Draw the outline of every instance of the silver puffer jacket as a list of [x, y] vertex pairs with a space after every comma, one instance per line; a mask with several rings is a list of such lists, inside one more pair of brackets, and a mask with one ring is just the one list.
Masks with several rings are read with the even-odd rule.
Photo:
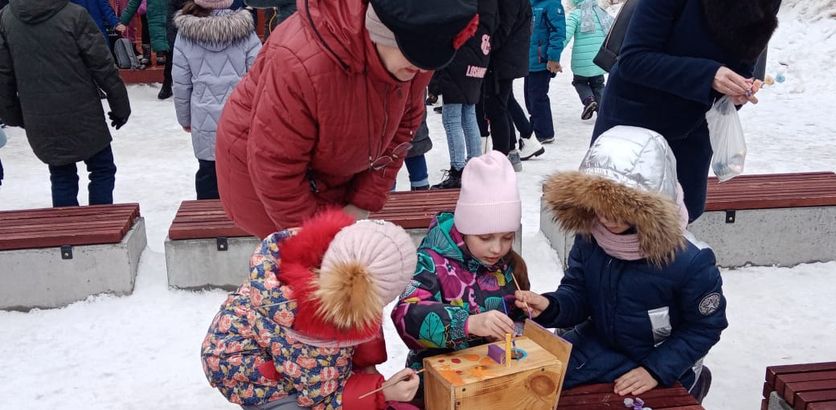
[[676, 160], [666, 140], [657, 132], [644, 128], [629, 126], [617, 126], [601, 135], [589, 149], [579, 168], [582, 173], [604, 177], [626, 186], [645, 192], [658, 193], [675, 202], [677, 198], [677, 187]]

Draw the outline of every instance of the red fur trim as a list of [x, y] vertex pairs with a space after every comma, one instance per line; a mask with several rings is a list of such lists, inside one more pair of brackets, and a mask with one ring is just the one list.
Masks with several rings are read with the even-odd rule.
[[459, 32], [453, 40], [453, 48], [457, 50], [467, 41], [475, 34], [478, 28], [479, 21], [479, 17], [478, 13], [477, 13], [463, 30]]
[[376, 334], [381, 325], [381, 321], [374, 322], [365, 328], [346, 330], [324, 321], [317, 312], [321, 304], [319, 299], [314, 297], [314, 292], [318, 289], [317, 276], [313, 271], [320, 267], [326, 250], [335, 236], [341, 229], [354, 223], [354, 219], [340, 210], [327, 210], [318, 214], [303, 224], [298, 234], [286, 240], [282, 245], [280, 252], [281, 259], [278, 279], [292, 288], [298, 304], [293, 329], [307, 336], [328, 340], [349, 340], [364, 339]]

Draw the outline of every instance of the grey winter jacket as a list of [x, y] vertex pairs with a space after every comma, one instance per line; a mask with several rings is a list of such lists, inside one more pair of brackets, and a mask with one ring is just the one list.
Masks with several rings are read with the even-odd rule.
[[209, 17], [200, 17], [179, 13], [173, 18], [178, 30], [173, 53], [173, 89], [177, 119], [181, 126], [190, 127], [195, 156], [202, 160], [215, 160], [215, 137], [218, 123], [224, 104], [238, 83], [252, 65], [261, 47], [261, 43], [254, 31], [254, 25], [251, 13], [246, 10], [215, 10]]
[[111, 111], [119, 118], [127, 119], [131, 111], [126, 88], [119, 76], [110, 52], [97, 26], [85, 8], [64, 0], [13, 0], [3, 10], [0, 19], [0, 116], [8, 125], [25, 127], [27, 138], [36, 156], [46, 164], [58, 166], [85, 160], [104, 149], [112, 140], [98, 92], [99, 87], [105, 92]]

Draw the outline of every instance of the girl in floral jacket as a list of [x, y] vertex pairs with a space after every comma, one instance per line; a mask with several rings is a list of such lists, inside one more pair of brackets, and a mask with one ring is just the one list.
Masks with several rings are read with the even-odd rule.
[[461, 192], [454, 214], [444, 213], [437, 215], [418, 251], [418, 265], [410, 283], [391, 316], [401, 337], [411, 350], [406, 364], [413, 369], [421, 369], [423, 358], [484, 343], [488, 340], [503, 339], [506, 333], [515, 334], [515, 320], [521, 320], [524, 314], [514, 306], [515, 279], [523, 289], [529, 288], [525, 265], [520, 256], [510, 249], [521, 223], [521, 208], [515, 173], [506, 156], [497, 151], [471, 159], [463, 170]]
[[352, 217], [340, 211], [327, 211], [304, 224], [298, 232], [286, 230], [268, 236], [251, 258], [249, 279], [229, 296], [214, 319], [202, 346], [203, 367], [209, 382], [231, 401], [248, 410], [285, 409], [384, 409], [389, 401], [411, 401], [418, 387], [418, 378], [412, 369], [405, 369], [392, 377], [389, 387], [360, 400], [360, 396], [381, 386], [384, 380], [372, 367], [386, 360], [385, 347], [381, 335], [382, 308], [404, 290], [416, 265], [415, 248], [407, 234], [399, 227], [384, 221], [355, 221]]

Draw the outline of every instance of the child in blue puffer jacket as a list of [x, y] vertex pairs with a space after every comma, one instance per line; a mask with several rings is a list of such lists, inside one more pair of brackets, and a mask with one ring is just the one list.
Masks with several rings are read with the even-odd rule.
[[599, 105], [605, 84], [604, 75], [605, 71], [593, 63], [593, 59], [599, 50], [613, 21], [610, 15], [598, 5], [597, 0], [573, 0], [576, 9], [567, 16], [566, 27], [566, 45], [574, 38], [574, 45], [572, 51], [571, 67], [573, 74], [573, 84], [584, 106], [581, 117], [584, 120], [590, 119], [597, 110]]
[[559, 62], [565, 41], [566, 25], [564, 10], [560, 0], [532, 0], [532, 31], [529, 52], [529, 74], [525, 77], [524, 86], [525, 106], [531, 117], [530, 120], [533, 132], [539, 141], [543, 143], [554, 142], [555, 136], [550, 100], [548, 96], [549, 82], [558, 72], [562, 72], [562, 68]]
[[622, 395], [639, 395], [659, 385], [669, 386], [679, 381], [700, 402], [710, 386], [710, 374], [701, 362], [728, 324], [725, 315], [726, 303], [722, 290], [722, 282], [713, 251], [686, 237], [688, 217], [676, 175], [676, 161], [665, 139], [654, 131], [637, 127], [617, 126], [602, 134], [589, 149], [578, 172], [561, 172], [550, 177], [544, 185], [544, 198], [564, 230], [578, 232], [559, 288], [555, 292], [540, 295], [525, 291], [517, 292], [517, 307], [530, 307], [534, 320], [547, 327], [570, 328], [563, 336], [574, 344], [563, 388], [589, 383], [614, 383], [614, 393]]

